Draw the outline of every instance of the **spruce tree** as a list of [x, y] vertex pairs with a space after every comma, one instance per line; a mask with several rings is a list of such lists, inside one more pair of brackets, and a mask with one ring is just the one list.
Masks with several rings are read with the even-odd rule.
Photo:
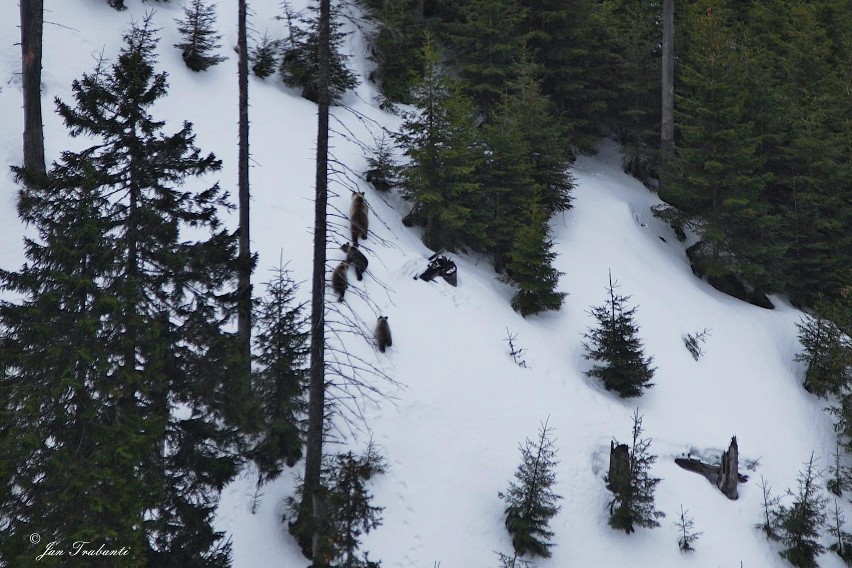
[[826, 520], [825, 510], [826, 500], [819, 488], [819, 473], [816, 469], [813, 454], [797, 478], [798, 486], [796, 492], [788, 491], [794, 500], [790, 507], [780, 507], [777, 515], [780, 541], [786, 548], [779, 554], [793, 565], [802, 568], [817, 568], [816, 557], [826, 549], [819, 541], [820, 533]]
[[549, 427], [546, 420], [540, 426], [537, 440], [527, 439], [520, 448], [522, 460], [515, 473], [515, 481], [511, 482], [507, 491], [498, 495], [506, 502], [506, 528], [511, 536], [516, 558], [526, 556], [550, 558], [554, 533], [549, 529], [549, 523], [559, 510], [558, 501], [563, 498], [552, 491], [556, 481], [556, 470], [557, 464], [555, 442], [552, 438], [553, 429]]
[[[342, 568], [378, 568], [380, 563], [369, 560], [368, 553], [360, 554], [360, 538], [381, 525], [381, 512], [383, 508], [374, 506], [367, 484], [374, 476], [386, 473], [388, 465], [371, 441], [365, 452], [359, 456], [350, 451], [332, 456], [324, 456], [321, 471], [321, 492], [326, 509], [318, 535], [314, 557], [314, 566], [338, 566]], [[298, 515], [305, 497], [305, 483], [300, 483], [296, 490], [296, 495], [288, 498], [286, 504], [289, 514], [294, 517]]]
[[[59, 395], [71, 397], [56, 409], [67, 415], [39, 443], [47, 446], [38, 458], [22, 462], [33, 468], [25, 474], [52, 480], [64, 491], [81, 483], [91, 483], [79, 496], [115, 490], [114, 499], [96, 498], [71, 506], [65, 513], [70, 522], [80, 518], [74, 533], [51, 528], [63, 542], [69, 537], [92, 541], [121, 537], [136, 545], [137, 562], [160, 566], [229, 566], [230, 549], [211, 525], [219, 491], [237, 473], [242, 449], [237, 429], [244, 421], [249, 397], [248, 386], [234, 370], [237, 346], [234, 335], [224, 329], [232, 322], [236, 253], [234, 237], [219, 223], [217, 210], [230, 205], [217, 186], [196, 189], [195, 177], [218, 171], [221, 162], [197, 149], [189, 122], [174, 134], [163, 134], [164, 123], [151, 117], [150, 108], [167, 93], [166, 74], [154, 71], [156, 39], [149, 17], [125, 35], [125, 45], [114, 64], [100, 63], [95, 71], [72, 84], [76, 106], [57, 101], [58, 110], [72, 136], [89, 136], [96, 144], [79, 152], [64, 152], [61, 163], [52, 169], [48, 192], [22, 197], [22, 212], [47, 228], [57, 214], [51, 208], [68, 208], [67, 226], [42, 229], [45, 241], [61, 231], [81, 242], [43, 249], [47, 255], [78, 255], [88, 283], [68, 281], [78, 304], [67, 304], [77, 319], [55, 326], [56, 332], [86, 333], [66, 351], [42, 329], [23, 343], [13, 336], [3, 342], [18, 346], [3, 365], [4, 372], [29, 383], [43, 382], [43, 388], [20, 394], [31, 399], [9, 403], [12, 411], [30, 413], [42, 406], [46, 412]], [[44, 287], [57, 278], [56, 265], [38, 275], [27, 266], [8, 282], [28, 300], [19, 306], [6, 305], [3, 329], [12, 330], [29, 303], [47, 302], [57, 308], [67, 309]], [[33, 518], [50, 518], [56, 495], [48, 484], [36, 483], [16, 504]], [[52, 350], [69, 354], [53, 380], [55, 368], [26, 370], [24, 355], [42, 350], [41, 365], [50, 362]], [[91, 442], [90, 460], [69, 459]], [[97, 246], [97, 263], [86, 261], [87, 249]], [[193, 238], [180, 237], [191, 226]], [[70, 461], [87, 464], [84, 472]]]
[[524, 47], [524, 38], [519, 29], [526, 14], [516, 0], [469, 0], [460, 4], [459, 20], [447, 23], [442, 28], [442, 38], [450, 45], [454, 66], [460, 73], [465, 90], [480, 110], [487, 111], [497, 103], [517, 74], [517, 65]]
[[750, 118], [746, 82], [748, 69], [746, 55], [738, 46], [738, 36], [729, 11], [711, 2], [699, 1], [684, 11], [690, 33], [688, 54], [680, 68], [679, 80], [681, 87], [676, 95], [677, 125], [680, 134], [672, 178], [663, 185], [662, 198], [683, 210], [701, 236], [701, 242], [694, 247], [693, 261], [698, 271], [711, 279], [723, 279], [734, 275], [764, 290], [776, 286], [783, 246], [776, 237], [780, 217], [772, 212], [765, 197], [768, 178], [763, 168], [765, 159], [759, 148], [761, 138]]
[[189, 69], [197, 72], [205, 70], [210, 67], [226, 60], [227, 58], [213, 53], [222, 46], [218, 43], [222, 36], [215, 31], [216, 16], [215, 5], [206, 5], [203, 0], [191, 0], [191, 3], [186, 6], [183, 20], [175, 20], [178, 24], [178, 30], [184, 38], [182, 42], [173, 46], [181, 50], [183, 59]]
[[829, 305], [821, 304], [813, 317], [803, 318], [797, 325], [799, 332], [799, 339], [804, 351], [796, 355], [796, 360], [807, 364], [804, 386], [808, 391], [822, 397], [841, 394], [852, 386], [852, 338], [838, 325], [826, 317], [825, 313], [837, 319], [843, 316]]
[[442, 248], [456, 250], [468, 247], [478, 251], [486, 250], [491, 242], [487, 229], [487, 212], [481, 207], [484, 196], [484, 190], [477, 175], [485, 158], [485, 151], [475, 124], [473, 105], [445, 75], [439, 64], [439, 55], [428, 38], [423, 50], [424, 78], [413, 91], [414, 110], [404, 115], [404, 122], [395, 140], [410, 161], [401, 170], [402, 196], [413, 202], [413, 208], [403, 221], [408, 225], [418, 225], [424, 228], [423, 240], [426, 245], [435, 250]]
[[684, 510], [681, 504], [679, 519], [674, 524], [678, 527], [680, 535], [678, 541], [678, 545], [681, 551], [686, 552], [694, 551], [693, 545], [702, 533], [694, 530], [695, 523], [693, 518], [688, 515], [688, 510]]
[[610, 516], [608, 523], [612, 528], [630, 533], [634, 531], [636, 525], [645, 528], [652, 528], [660, 526], [658, 519], [666, 515], [654, 508], [654, 493], [657, 485], [662, 479], [650, 477], [650, 468], [658, 457], [649, 453], [651, 439], [642, 439], [642, 418], [636, 409], [633, 419], [632, 443], [629, 450], [629, 482], [611, 486], [614, 494], [609, 504]]
[[518, 290], [511, 300], [512, 308], [524, 317], [545, 311], [556, 311], [560, 309], [566, 293], [556, 291], [561, 273], [552, 267], [552, 263], [557, 254], [552, 251], [553, 244], [548, 235], [549, 227], [538, 196], [534, 196], [529, 202], [527, 215], [514, 235], [506, 266], [507, 277], [510, 282], [517, 286]]
[[376, 69], [370, 73], [370, 80], [377, 82], [382, 95], [390, 102], [410, 103], [411, 92], [422, 73], [422, 62], [419, 55], [422, 49], [425, 38], [424, 30], [426, 25], [422, 18], [423, 6], [418, 0], [358, 0], [367, 17], [375, 24], [373, 32], [367, 32], [368, 50], [369, 57], [376, 65]]
[[265, 79], [274, 73], [277, 65], [277, 53], [280, 49], [278, 41], [270, 39], [267, 33], [264, 33], [260, 43], [254, 47], [251, 54], [252, 70], [255, 76], [261, 79]]
[[627, 308], [627, 302], [631, 297], [616, 294], [617, 283], [613, 283], [610, 273], [607, 299], [604, 305], [591, 308], [590, 313], [598, 322], [598, 326], [588, 331], [584, 336], [589, 341], [583, 344], [586, 350], [585, 358], [596, 362], [592, 369], [586, 372], [587, 376], [600, 379], [607, 390], [614, 390], [623, 398], [636, 397], [641, 395], [643, 390], [652, 386], [651, 380], [655, 371], [651, 364], [654, 357], [645, 357], [642, 345], [638, 335], [639, 327], [634, 320], [637, 308]]
[[843, 559], [847, 566], [852, 565], [852, 535], [844, 530], [845, 518], [836, 499], [834, 505], [831, 511], [831, 516], [828, 523], [827, 532], [836, 540], [828, 547], [835, 552]]
[[[283, 5], [288, 28], [288, 36], [281, 41], [282, 57], [279, 67], [280, 77], [287, 86], [300, 88], [303, 97], [313, 102], [319, 102], [317, 79], [319, 62], [318, 9], [314, 1], [309, 7], [309, 14], [293, 12], [286, 0]], [[332, 103], [336, 103], [345, 92], [355, 87], [358, 83], [357, 77], [347, 66], [348, 57], [341, 52], [342, 44], [347, 34], [340, 30], [342, 26], [339, 20], [339, 7], [331, 5], [329, 47], [329, 86]]]
[[303, 424], [306, 408], [308, 341], [307, 322], [303, 312], [305, 303], [296, 304], [295, 297], [298, 287], [285, 267], [279, 267], [274, 272], [273, 279], [266, 284], [266, 294], [259, 302], [255, 315], [255, 370], [253, 374], [253, 398], [258, 401], [260, 409], [260, 437], [250, 454], [260, 471], [259, 485], [275, 478], [282, 472], [282, 462], [292, 468], [302, 456], [303, 442]]

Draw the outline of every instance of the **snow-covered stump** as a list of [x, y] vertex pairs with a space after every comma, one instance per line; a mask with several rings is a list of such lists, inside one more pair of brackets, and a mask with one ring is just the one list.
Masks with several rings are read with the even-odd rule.
[[737, 487], [739, 479], [738, 468], [738, 448], [736, 436], [733, 436], [729, 445], [729, 449], [722, 454], [720, 468], [718, 478], [716, 483], [721, 492], [727, 497], [732, 500], [736, 500], [738, 497]]

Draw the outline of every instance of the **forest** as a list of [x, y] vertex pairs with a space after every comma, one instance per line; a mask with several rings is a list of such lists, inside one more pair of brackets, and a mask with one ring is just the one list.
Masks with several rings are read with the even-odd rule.
[[[182, 40], [167, 46], [153, 10], [126, 26], [117, 53], [104, 54], [53, 103], [73, 146], [46, 156], [42, 113], [52, 112], [42, 91], [43, 0], [20, 0], [20, 79], [24, 124], [19, 163], [10, 164], [19, 219], [28, 229], [22, 267], [0, 266], [0, 566], [82, 566], [62, 554], [36, 558], [30, 534], [49, 542], [113, 542], [127, 548], [122, 567], [232, 567], [231, 539], [214, 522], [222, 490], [249, 470], [256, 496], [290, 470], [300, 472], [280, 525], [314, 567], [380, 567], [361, 544], [382, 522], [382, 508], [372, 502], [371, 483], [392, 473], [394, 459], [371, 440], [359, 453], [347, 446], [340, 426], [364, 420], [359, 400], [390, 402], [377, 383], [398, 384], [384, 365], [341, 346], [339, 337], [351, 334], [387, 356], [396, 355], [390, 328], [397, 323], [365, 289], [380, 259], [375, 202], [401, 198], [401, 220], [431, 252], [484, 262], [510, 293], [507, 304], [526, 323], [562, 311], [567, 301], [554, 226], [575, 207], [575, 164], [611, 139], [621, 148], [621, 168], [659, 198], [648, 216], [670, 229], [686, 252], [692, 273], [718, 290], [768, 312], [782, 302], [802, 311], [795, 330], [802, 389], [828, 411], [835, 434], [835, 461], [824, 474], [837, 497], [852, 489], [852, 154], [852, 2], [848, 0], [313, 0], [301, 11], [282, 1], [270, 23], [254, 18], [253, 0], [237, 0], [237, 31], [227, 34], [216, 21], [224, 7], [204, 0], [154, 0], [148, 4], [178, 16], [167, 23]], [[259, 254], [252, 250], [249, 124], [265, 120], [249, 107], [249, 85], [277, 84], [316, 105], [311, 272], [294, 274], [283, 259], [266, 282], [259, 281]], [[550, 419], [543, 419], [537, 435], [520, 443], [521, 462], [509, 487], [498, 493], [512, 553], [499, 552], [489, 565], [520, 568], [550, 557], [555, 535], [548, 522], [571, 502], [556, 492], [560, 460]], [[603, 303], [586, 310], [593, 320], [580, 334], [584, 377], [616, 401], [639, 399], [660, 380], [659, 358], [645, 354], [640, 315], [612, 268]], [[163, 50], [175, 50], [194, 75], [236, 62], [240, 117], [232, 136], [238, 148], [236, 201], [216, 180], [223, 160], [199, 146], [192, 121], [178, 125], [158, 117], [158, 104], [170, 96], [170, 77], [161, 64]], [[852, 566], [852, 536], [842, 530], [841, 510], [811, 489], [820, 475], [812, 453], [785, 505], [762, 479], [764, 534], [793, 566], [817, 566], [821, 533], [835, 537], [837, 555]], [[638, 408], [633, 407], [630, 444], [609, 443], [607, 524], [618, 532], [657, 528], [666, 515], [655, 507], [654, 455]], [[334, 124], [361, 81], [376, 89], [375, 106], [398, 121], [363, 146], [367, 165], [336, 219]], [[736, 432], [711, 479], [730, 500], [737, 497]], [[678, 548], [688, 554], [701, 534], [681, 504]], [[682, 337], [696, 365], [712, 333], [708, 327]], [[514, 367], [527, 368], [517, 336], [506, 329]], [[344, 49], [355, 30], [363, 36], [365, 52], [354, 56]], [[348, 304], [365, 302], [379, 319], [369, 324]], [[121, 13], [142, 0], [98, 0]], [[369, 73], [362, 78], [350, 64], [353, 57], [367, 58]], [[116, 559], [100, 556], [84, 565], [113, 566]], [[279, 34], [258, 33], [273, 22]]]

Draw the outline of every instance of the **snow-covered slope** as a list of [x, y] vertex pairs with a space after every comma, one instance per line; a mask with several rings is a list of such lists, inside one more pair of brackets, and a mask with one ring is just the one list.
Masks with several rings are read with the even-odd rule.
[[[569, 293], [561, 312], [523, 319], [509, 308], [510, 289], [498, 281], [486, 261], [459, 256], [459, 287], [413, 280], [429, 254], [415, 233], [399, 221], [406, 205], [395, 196], [377, 194], [353, 175], [366, 169], [363, 153], [352, 137], [370, 146], [381, 125], [394, 129], [400, 120], [375, 108], [373, 87], [363, 83], [343, 101], [352, 109], [334, 108], [332, 148], [341, 170], [330, 205], [344, 216], [353, 184], [366, 191], [371, 208], [370, 272], [363, 282], [351, 282], [364, 295], [348, 294], [346, 309], [371, 326], [377, 315], [389, 315], [395, 345], [383, 356], [361, 337], [343, 336], [348, 350], [375, 363], [400, 385], [376, 383], [391, 400], [362, 406], [367, 423], [343, 443], [361, 449], [372, 436], [388, 460], [390, 471], [374, 482], [375, 503], [383, 508], [384, 525], [365, 538], [365, 548], [386, 567], [496, 567], [496, 551], [511, 552], [498, 491], [505, 490], [520, 459], [518, 444], [548, 416], [559, 446], [558, 491], [565, 499], [550, 528], [556, 533], [552, 559], [536, 562], [541, 567], [784, 567], [774, 545], [753, 528], [761, 513], [759, 479], [762, 474], [778, 492], [794, 485], [797, 471], [813, 450], [825, 467], [835, 442], [824, 404], [801, 389], [801, 369], [793, 362], [799, 313], [775, 297], [776, 311], [757, 308], [721, 294], [692, 276], [681, 242], [649, 212], [660, 200], [620, 170], [616, 145], [604, 141], [598, 155], [577, 160], [573, 210], [553, 220], [561, 289]], [[86, 141], [69, 139], [51, 105], [54, 96], [70, 101], [70, 81], [93, 68], [97, 56], [115, 57], [129, 21], [154, 8], [161, 34], [159, 66], [169, 72], [170, 94], [155, 110], [173, 132], [184, 118], [194, 122], [199, 146], [224, 160], [221, 184], [235, 194], [237, 141], [236, 39], [236, 0], [216, 2], [227, 62], [199, 75], [186, 69], [174, 44], [178, 40], [174, 19], [182, 16], [182, 4], [127, 0], [129, 11], [115, 12], [102, 0], [46, 0], [44, 99], [47, 155], [53, 160], [65, 148], [80, 148]], [[254, 280], [259, 294], [270, 269], [284, 259], [298, 281], [310, 278], [315, 106], [272, 79], [250, 78], [252, 171], [252, 241], [261, 258]], [[582, 334], [593, 323], [587, 308], [603, 303], [609, 270], [636, 306], [646, 352], [656, 358], [655, 386], [638, 400], [621, 400], [584, 375]], [[289, 472], [265, 488], [257, 513], [250, 512], [256, 478], [249, 471], [224, 490], [216, 524], [232, 537], [235, 568], [308, 566], [280, 520], [295, 472]], [[668, 514], [661, 527], [626, 536], [607, 527], [605, 475], [611, 439], [629, 440], [632, 412], [638, 406], [658, 460], [652, 474], [664, 478], [657, 489], [657, 507]], [[0, 265], [8, 270], [23, 263], [21, 225], [15, 214], [15, 186], [6, 166], [20, 163], [21, 117], [17, 2], [0, 4], [0, 72], [0, 155], [6, 172], [0, 210], [4, 233]], [[738, 437], [742, 463], [758, 461], [737, 502], [727, 500], [702, 477], [677, 468], [673, 458], [686, 453], [719, 454], [734, 434]], [[702, 534], [692, 555], [679, 553], [673, 520], [681, 504], [689, 510]], [[252, 27], [279, 37], [278, 0], [252, 0]], [[711, 328], [703, 358], [695, 362], [684, 347], [681, 335]], [[360, 35], [350, 37], [352, 64], [364, 80], [366, 64]], [[518, 367], [507, 354], [507, 329], [526, 352], [527, 369]], [[331, 263], [343, 256], [336, 246], [346, 240], [344, 226], [329, 246]], [[843, 564], [828, 553], [819, 559], [824, 568]]]

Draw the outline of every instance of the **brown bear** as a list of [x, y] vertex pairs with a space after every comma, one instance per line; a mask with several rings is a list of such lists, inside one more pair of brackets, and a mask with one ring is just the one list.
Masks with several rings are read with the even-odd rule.
[[358, 248], [358, 244], [350, 245], [348, 242], [339, 247], [346, 253], [346, 262], [354, 266], [356, 272], [356, 276], [359, 281], [363, 280], [363, 275], [367, 268], [368, 264], [368, 259]]
[[390, 329], [387, 320], [389, 319], [385, 316], [379, 316], [377, 322], [374, 334], [379, 350], [384, 353], [387, 347], [392, 346], [392, 338]]
[[350, 223], [352, 239], [353, 244], [357, 244], [359, 238], [366, 239], [368, 231], [368, 207], [363, 192], [353, 192], [350, 211]]
[[338, 296], [338, 301], [342, 302], [348, 285], [348, 278], [347, 274], [349, 265], [346, 261], [342, 261], [333, 271], [331, 282], [333, 290]]

